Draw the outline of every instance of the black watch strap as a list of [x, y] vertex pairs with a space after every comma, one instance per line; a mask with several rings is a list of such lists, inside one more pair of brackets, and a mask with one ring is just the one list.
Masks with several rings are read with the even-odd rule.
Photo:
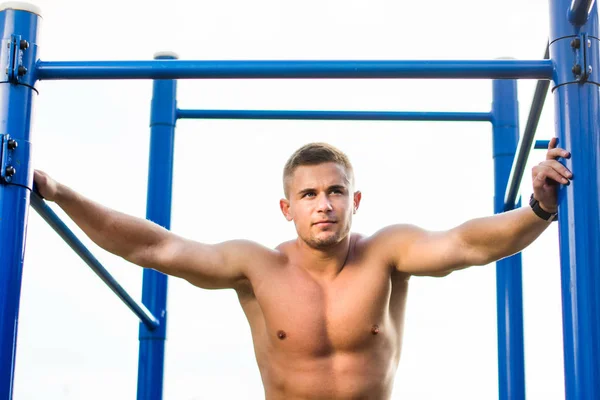
[[532, 193], [529, 204], [536, 215], [542, 219], [550, 222], [557, 221], [558, 217], [558, 212], [552, 213], [550, 213], [542, 209], [540, 205], [538, 200], [535, 199], [533, 194]]

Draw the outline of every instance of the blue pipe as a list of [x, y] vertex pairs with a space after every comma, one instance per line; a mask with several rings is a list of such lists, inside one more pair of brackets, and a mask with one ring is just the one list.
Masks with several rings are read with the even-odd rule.
[[568, 11], [568, 19], [570, 23], [578, 27], [584, 25], [587, 21], [589, 17], [590, 13], [595, 2], [595, 0], [572, 0], [571, 4]]
[[76, 236], [35, 191], [31, 196], [31, 206], [59, 235], [102, 280], [128, 307], [148, 328], [152, 330], [158, 327], [159, 323], [157, 319], [150, 313], [144, 305], [137, 302], [131, 297], [115, 279], [102, 265]]
[[298, 111], [276, 110], [177, 110], [177, 119], [249, 119], [272, 120], [358, 120], [383, 121], [491, 121], [491, 113], [479, 112], [399, 112], [365, 111]]
[[[597, 5], [593, 5], [586, 24], [580, 27], [573, 26], [568, 19], [566, 11], [571, 4], [570, 0], [550, 0], [550, 55], [555, 66], [554, 83], [555, 124], [560, 146], [571, 152], [572, 156], [569, 160], [560, 159], [573, 173], [571, 185], [559, 189], [559, 238], [562, 286], [565, 393], [567, 400], [600, 399], [600, 206], [600, 94], [598, 88], [600, 65], [600, 34]], [[587, 80], [577, 79], [573, 69], [578, 62], [583, 71], [592, 70]], [[573, 46], [574, 38], [581, 38], [579, 46]]]
[[448, 61], [442, 60], [420, 61], [405, 60], [401, 61], [206, 61], [165, 60], [127, 61], [56, 61], [50, 62], [38, 61], [35, 73], [38, 80], [76, 79], [227, 79], [235, 78], [240, 79], [270, 78], [275, 79], [306, 78], [402, 78], [479, 79], [491, 78], [498, 79], [516, 79], [520, 78], [539, 79], [551, 79], [553, 67], [549, 60], [516, 60]]
[[[509, 210], [514, 208], [523, 176], [526, 163], [529, 156], [543, 108], [550, 83], [548, 80], [539, 80], [537, 83], [524, 132], [519, 141], [517, 155], [514, 160], [509, 177], [509, 181], [504, 198], [504, 209]], [[549, 59], [549, 45], [547, 45], [545, 50], [544, 59]]]
[[[153, 85], [153, 97], [151, 105], [151, 115], [150, 126], [151, 130], [147, 206], [146, 218], [170, 230], [172, 191], [176, 113], [176, 80], [154, 80]], [[164, 361], [167, 315], [167, 293], [168, 281], [167, 276], [155, 270], [145, 269], [143, 275], [143, 287], [142, 294], [143, 302], [160, 321], [159, 329], [152, 331], [142, 324], [139, 330], [140, 348], [139, 352], [137, 400], [161, 400], [163, 393]], [[173, 56], [156, 56], [160, 59], [172, 59]]]
[[535, 149], [546, 149], [549, 147], [550, 141], [551, 140], [537, 140], [535, 143]]
[[[525, 400], [525, 385], [523, 315], [521, 259], [521, 252], [510, 257], [500, 260], [496, 264], [497, 308], [498, 362], [499, 400]], [[496, 213], [504, 212], [504, 197], [519, 138], [517, 91], [516, 81], [510, 80], [493, 80], [493, 101], [492, 105], [493, 123], [493, 146], [495, 189], [494, 208]]]
[[[4, 143], [0, 148], [0, 238], [0, 400], [12, 400], [15, 361], [16, 357], [18, 323], [21, 287], [30, 195], [33, 179], [30, 156], [30, 142], [31, 118], [34, 89], [29, 85], [23, 84], [22, 77], [14, 73], [19, 62], [23, 62], [22, 67], [34, 70], [26, 61], [36, 59], [39, 16], [35, 13], [22, 10], [8, 9], [9, 5], [3, 5], [0, 14], [0, 33], [2, 40], [0, 48], [0, 58], [4, 61], [0, 73], [0, 142]], [[18, 147], [6, 146], [8, 142], [6, 134], [17, 143]], [[27, 41], [28, 49], [19, 48], [22, 40]], [[7, 175], [8, 166], [12, 167], [13, 176]], [[8, 67], [7, 59], [15, 62]], [[10, 42], [16, 43], [17, 47], [11, 47]], [[14, 2], [11, 6], [18, 7]]]

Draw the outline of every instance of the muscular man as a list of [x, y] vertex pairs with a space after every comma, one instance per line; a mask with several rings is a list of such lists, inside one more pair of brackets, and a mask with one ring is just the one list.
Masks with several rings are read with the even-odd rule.
[[34, 177], [40, 192], [47, 200], [56, 202], [96, 244], [135, 264], [187, 280], [198, 287], [208, 289], [235, 288], [251, 329], [256, 358], [262, 378], [267, 400], [324, 399], [389, 399], [401, 351], [404, 312], [410, 275], [441, 276], [471, 266], [484, 265], [519, 252], [535, 240], [550, 224], [557, 207], [557, 189], [560, 184], [568, 184], [572, 174], [557, 159], [571, 154], [557, 147], [553, 138], [545, 161], [533, 168], [533, 191], [539, 207], [526, 207], [485, 218], [474, 219], [447, 231], [431, 232], [409, 225], [391, 225], [368, 237], [350, 233], [352, 218], [360, 205], [361, 193], [354, 190], [353, 169], [347, 157], [334, 147], [320, 143], [307, 144], [293, 154], [284, 168], [283, 181], [285, 196], [279, 203], [286, 220], [295, 222], [298, 238], [284, 243], [273, 250], [249, 241], [237, 240], [214, 245], [207, 245], [182, 238], [148, 221], [123, 214], [95, 203], [37, 170]]

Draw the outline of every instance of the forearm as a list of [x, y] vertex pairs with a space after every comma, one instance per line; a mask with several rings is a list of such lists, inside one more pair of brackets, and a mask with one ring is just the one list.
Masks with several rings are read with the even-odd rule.
[[473, 260], [473, 265], [483, 265], [512, 255], [521, 251], [533, 242], [552, 223], [540, 219], [528, 206], [518, 209], [488, 217], [471, 220], [457, 228], [465, 246], [472, 250]]
[[165, 234], [165, 229], [147, 220], [131, 216], [114, 210], [97, 203], [87, 198], [64, 185], [59, 185], [57, 194], [54, 200], [66, 213], [84, 232], [91, 240], [104, 249], [135, 263], [131, 256], [140, 252], [140, 249], [149, 248], [159, 242]]

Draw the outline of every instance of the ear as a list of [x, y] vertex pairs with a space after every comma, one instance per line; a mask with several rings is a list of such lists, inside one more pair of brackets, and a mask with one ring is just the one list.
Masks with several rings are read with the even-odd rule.
[[293, 217], [290, 211], [290, 204], [289, 200], [285, 199], [281, 199], [280, 202], [280, 208], [283, 214], [287, 221], [292, 221]]
[[353, 203], [353, 211], [354, 215], [356, 213], [358, 209], [362, 198], [362, 194], [360, 191], [356, 191], [354, 194]]

